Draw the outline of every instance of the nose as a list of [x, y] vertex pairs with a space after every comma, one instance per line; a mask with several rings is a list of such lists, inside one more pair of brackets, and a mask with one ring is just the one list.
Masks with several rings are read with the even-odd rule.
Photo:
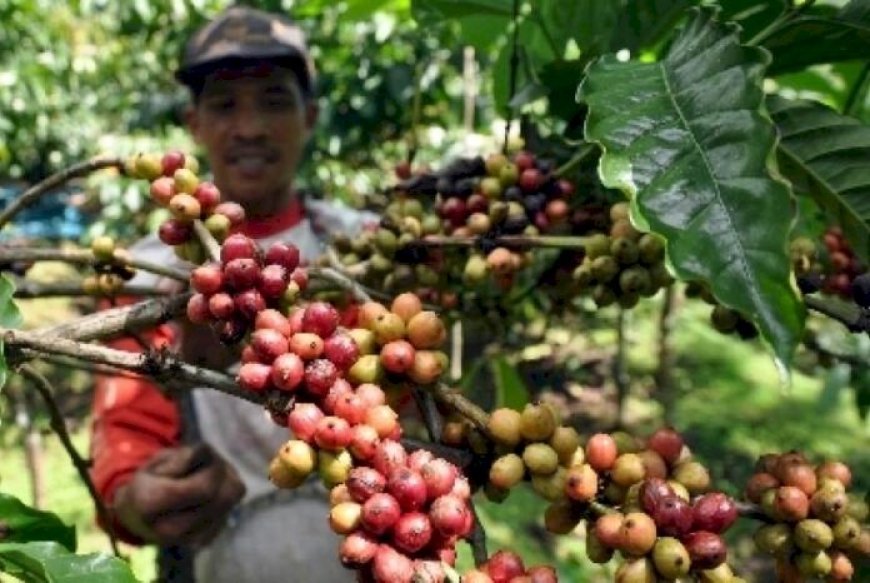
[[237, 108], [233, 122], [234, 137], [247, 140], [260, 138], [266, 135], [267, 127], [264, 117], [258, 108], [245, 104]]

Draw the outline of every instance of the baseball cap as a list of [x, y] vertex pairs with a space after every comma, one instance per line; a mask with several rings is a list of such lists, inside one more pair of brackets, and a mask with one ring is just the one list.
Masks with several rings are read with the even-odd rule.
[[296, 73], [303, 90], [310, 91], [314, 85], [316, 74], [304, 33], [300, 27], [287, 17], [244, 6], [235, 6], [229, 8], [195, 33], [187, 43], [178, 69], [175, 73], [176, 79], [183, 84], [190, 86], [198, 82], [209, 72], [221, 66], [247, 61], [266, 60], [287, 63]]

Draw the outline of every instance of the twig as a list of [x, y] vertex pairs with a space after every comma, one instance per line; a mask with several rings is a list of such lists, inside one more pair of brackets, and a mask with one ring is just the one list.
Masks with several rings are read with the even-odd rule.
[[27, 349], [22, 349], [21, 352], [23, 356], [27, 358], [40, 359], [44, 361], [58, 366], [80, 370], [98, 374], [124, 377], [134, 379], [140, 379], [144, 378], [142, 375], [134, 373], [108, 365], [80, 361], [57, 355], [46, 354]]
[[435, 399], [453, 409], [474, 424], [476, 428], [488, 435], [487, 428], [489, 417], [486, 412], [456, 390], [442, 384], [437, 384], [430, 389]]
[[[86, 487], [94, 502], [97, 513], [105, 524], [110, 525], [107, 509], [100, 498], [89, 473], [89, 463], [83, 459], [76, 449], [67, 430], [65, 422], [57, 404], [53, 396], [54, 392], [48, 380], [38, 371], [27, 364], [23, 364], [18, 367], [18, 371], [25, 377], [32, 381], [34, 386], [44, 401], [50, 417], [50, 426], [57, 435]], [[118, 557], [121, 557], [114, 530], [109, 526], [107, 531], [113, 553]]]
[[[45, 284], [25, 279], [20, 279], [15, 282], [16, 289], [13, 296], [18, 299], [25, 299], [49, 297], [75, 297], [82, 296], [103, 297], [105, 296], [94, 296], [84, 290], [81, 282], [74, 282], [51, 284]], [[135, 286], [125, 285], [118, 291], [117, 295], [142, 297], [143, 296], [166, 296], [167, 292], [151, 286]]]
[[474, 517], [474, 527], [471, 533], [469, 542], [471, 547], [475, 566], [479, 567], [485, 563], [488, 559], [487, 543], [486, 538], [486, 534], [478, 513], [473, 501], [470, 501], [469, 504]]
[[10, 204], [0, 215], [0, 228], [6, 225], [12, 218], [16, 214], [28, 206], [32, 204], [42, 196], [73, 178], [85, 176], [97, 170], [114, 167], [119, 169], [123, 167], [123, 160], [118, 157], [110, 157], [100, 156], [87, 161], [75, 164], [48, 177], [25, 191]]
[[424, 422], [431, 441], [436, 442], [440, 439], [443, 432], [441, 418], [432, 394], [418, 387], [413, 387], [411, 391]]
[[52, 337], [30, 331], [0, 328], [0, 332], [10, 361], [16, 360], [15, 349], [27, 348], [40, 353], [60, 355], [100, 364], [104, 364], [154, 377], [158, 380], [169, 379], [197, 387], [207, 387], [261, 405], [267, 403], [269, 395], [261, 395], [242, 390], [231, 376], [220, 372], [191, 365], [166, 352], [145, 354], [112, 349], [100, 345], [85, 343], [58, 337]]
[[588, 237], [568, 236], [542, 236], [506, 235], [495, 237], [457, 237], [432, 235], [407, 243], [408, 246], [439, 247], [463, 247], [470, 248], [485, 245], [495, 245], [518, 249], [541, 248], [550, 248], [580, 250], [585, 248]]
[[[2, 247], [0, 251], [0, 263], [7, 263], [17, 261], [61, 261], [74, 264], [94, 265], [102, 262], [97, 260], [89, 249], [49, 249], [22, 247]], [[117, 255], [111, 262], [116, 265], [125, 265], [132, 268], [152, 273], [185, 283], [189, 281], [190, 274], [188, 271], [133, 258], [126, 259]]]
[[221, 249], [220, 245], [211, 233], [210, 233], [201, 220], [197, 219], [193, 221], [193, 228], [196, 235], [206, 251], [210, 259], [215, 262], [220, 263], [221, 259], [220, 254]]
[[774, 522], [771, 518], [764, 513], [760, 506], [747, 502], [735, 501], [738, 513], [741, 517], [770, 523]]
[[362, 302], [372, 301], [371, 295], [358, 283], [349, 277], [331, 267], [309, 267], [308, 272], [310, 277], [328, 281], [334, 284], [340, 288], [352, 294], [355, 300]]
[[804, 296], [804, 304], [810, 309], [830, 317], [841, 322], [852, 332], [866, 332], [870, 331], [870, 314], [865, 310], [853, 304], [810, 296]]
[[143, 301], [132, 305], [100, 311], [57, 326], [36, 329], [31, 332], [37, 335], [64, 337], [71, 340], [88, 341], [107, 338], [139, 329], [148, 328], [167, 321], [185, 312], [190, 292], [169, 297]]

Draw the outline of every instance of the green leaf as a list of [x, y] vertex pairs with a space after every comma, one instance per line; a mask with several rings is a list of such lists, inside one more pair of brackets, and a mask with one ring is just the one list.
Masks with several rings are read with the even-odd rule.
[[521, 410], [528, 401], [528, 391], [523, 381], [515, 367], [502, 355], [499, 355], [490, 360], [496, 391], [496, 407], [506, 407], [518, 410]]
[[612, 33], [609, 45], [610, 50], [615, 51], [622, 49], [627, 49], [633, 53], [641, 49], [653, 46], [669, 33], [678, 20], [686, 15], [687, 9], [698, 4], [700, 0], [628, 0], [623, 9], [619, 13], [619, 19]]
[[[11, 328], [19, 326], [23, 320], [21, 313], [13, 299], [15, 288], [14, 283], [4, 274], [0, 274], [0, 327], [7, 328]], [[4, 355], [3, 340], [0, 336], [0, 391], [4, 387], [8, 373], [8, 367]]]
[[830, 7], [819, 7], [819, 11], [801, 16], [786, 24], [762, 44], [772, 53], [773, 59], [768, 72], [772, 75], [801, 70], [811, 65], [822, 63], [830, 63], [851, 60], [866, 60], [870, 51], [870, 3], [866, 0], [854, 0], [833, 15], [826, 15], [825, 10]]
[[512, 13], [512, 2], [501, 0], [412, 0], [412, 12], [417, 18], [420, 14], [431, 13], [437, 13], [443, 18], [451, 19], [477, 15], [511, 17]]
[[670, 264], [680, 279], [707, 281], [719, 301], [752, 319], [773, 349], [779, 366], [788, 366], [803, 329], [805, 310], [790, 279], [787, 243], [794, 212], [788, 186], [772, 177], [775, 130], [763, 107], [762, 81], [767, 58], [764, 50], [740, 46], [735, 25], [718, 24], [711, 9], [695, 10], [663, 61], [656, 63], [621, 62], [610, 55], [591, 65], [579, 95], [590, 107], [586, 125], [586, 139], [598, 143], [603, 150], [598, 169], [605, 186], [623, 189], [632, 199], [632, 219], [666, 238]]
[[870, 151], [870, 128], [857, 120], [840, 114], [825, 106], [811, 101], [788, 100], [778, 96], [770, 96], [767, 101], [768, 108], [780, 134], [778, 152], [782, 173], [793, 182], [796, 190], [809, 193], [834, 222], [840, 225], [856, 253], [866, 261], [870, 256], [870, 167], [867, 162]]
[[0, 493], [0, 519], [8, 533], [1, 541], [6, 542], [24, 543], [35, 541], [55, 541], [71, 551], [76, 551], [76, 533], [73, 527], [65, 525], [57, 515], [28, 507], [19, 500], [11, 495]]
[[53, 542], [33, 542], [31, 543], [0, 543], [0, 570], [29, 583], [137, 583], [137, 579], [133, 575], [128, 564], [116, 557], [106, 554], [98, 554], [76, 555], [71, 553], [61, 545]]

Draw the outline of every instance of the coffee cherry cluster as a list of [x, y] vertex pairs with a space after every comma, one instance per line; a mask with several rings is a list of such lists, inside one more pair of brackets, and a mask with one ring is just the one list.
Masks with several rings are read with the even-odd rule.
[[339, 554], [344, 565], [359, 570], [360, 581], [409, 582], [415, 577], [428, 581], [445, 581], [442, 563], [455, 564], [455, 542], [469, 534], [475, 522], [469, 504], [471, 492], [468, 482], [454, 465], [422, 449], [410, 454], [399, 441], [402, 431], [396, 411], [388, 404], [384, 390], [376, 383], [380, 370], [416, 382], [433, 382], [443, 366], [434, 351], [444, 342], [445, 330], [438, 316], [422, 309], [419, 299], [408, 294], [397, 297], [389, 309], [374, 302], [364, 303], [355, 314], [357, 328], [344, 331], [338, 311], [332, 305], [318, 301], [295, 310], [286, 318], [275, 309], [259, 312], [250, 342], [244, 347], [238, 381], [243, 388], [257, 392], [277, 390], [291, 392], [295, 398], [289, 412], [273, 412], [273, 419], [289, 428], [294, 436], [281, 447], [269, 467], [271, 481], [281, 488], [297, 488], [316, 471], [331, 493], [330, 525], [335, 532], [345, 536]]
[[845, 299], [852, 299], [852, 281], [866, 269], [857, 257], [839, 227], [833, 226], [828, 228], [822, 239], [828, 254], [828, 264], [825, 277], [822, 286], [822, 291], [826, 293], [839, 296]]
[[561, 426], [556, 410], [548, 404], [528, 404], [521, 412], [507, 408], [500, 408], [491, 413], [486, 431], [495, 445], [496, 458], [490, 467], [486, 492], [489, 497], [496, 500], [503, 500], [508, 494], [510, 489], [525, 479], [529, 479], [534, 490], [545, 499], [555, 501], [563, 498], [569, 468], [580, 445], [580, 437], [573, 428]]
[[558, 577], [554, 568], [547, 565], [539, 565], [526, 568], [521, 557], [515, 553], [505, 550], [500, 550], [491, 556], [485, 563], [474, 569], [468, 571], [461, 577], [461, 583], [558, 583]]
[[585, 255], [580, 265], [575, 268], [572, 275], [577, 291], [589, 293], [599, 308], [617, 303], [625, 308], [635, 307], [641, 297], [650, 297], [673, 281], [664, 264], [665, 250], [662, 239], [651, 233], [641, 233], [634, 228], [629, 219], [629, 203], [616, 203], [609, 210], [611, 225], [608, 234], [598, 233], [590, 235], [585, 246]]
[[790, 452], [781, 455], [771, 454], [761, 457], [746, 487], [746, 497], [760, 506], [770, 522], [757, 530], [754, 538], [759, 549], [775, 557], [779, 576], [781, 581], [800, 581], [804, 578], [817, 577], [833, 582], [850, 581], [854, 572], [852, 561], [859, 556], [870, 556], [870, 530], [861, 523], [867, 520], [867, 507], [859, 501], [850, 499], [847, 490], [851, 484], [852, 476], [847, 465], [832, 460], [813, 467], [800, 452]]
[[[517, 272], [527, 261], [526, 255], [499, 246], [493, 241], [501, 235], [534, 235], [567, 230], [571, 211], [569, 201], [574, 193], [573, 184], [554, 175], [552, 161], [537, 158], [524, 150], [509, 158], [499, 153], [483, 157], [457, 159], [436, 172], [421, 172], [404, 180], [394, 189], [397, 198], [387, 206], [380, 227], [355, 240], [337, 236], [333, 243], [344, 264], [351, 266], [364, 261], [367, 267], [366, 277], [392, 291], [413, 290], [426, 300], [436, 302], [448, 308], [456, 306], [457, 297], [453, 291], [462, 285], [475, 286], [493, 281], [502, 288], [509, 287]], [[480, 237], [480, 248], [469, 254], [467, 250], [433, 249], [419, 243], [430, 235], [444, 235], [457, 238]]]
[[[191, 286], [196, 292], [190, 299], [187, 306], [187, 316], [190, 321], [197, 324], [211, 323], [225, 343], [238, 342], [252, 327], [257, 328], [257, 321], [267, 322], [260, 327], [272, 325], [272, 312], [262, 313], [268, 308], [286, 308], [295, 302], [300, 292], [306, 290], [308, 279], [307, 271], [300, 264], [299, 250], [295, 246], [277, 242], [271, 245], [264, 253], [255, 240], [241, 234], [232, 234], [222, 243], [220, 254], [220, 264], [210, 263], [195, 268], [190, 275]], [[262, 347], [264, 355], [278, 347]]]
[[82, 289], [87, 295], [102, 296], [114, 296], [123, 289], [124, 283], [135, 277], [135, 270], [128, 266], [125, 260], [129, 258], [129, 253], [121, 248], [117, 248], [113, 239], [108, 236], [97, 236], [92, 242], [90, 247], [96, 261], [93, 266], [94, 274], [84, 277], [82, 281]]
[[720, 304], [712, 294], [707, 285], [699, 282], [689, 282], [685, 289], [685, 296], [691, 298], [698, 298], [713, 307], [710, 314], [710, 321], [713, 328], [719, 332], [726, 335], [733, 334], [744, 340], [750, 340], [757, 337], [759, 333], [755, 325], [739, 312]]
[[198, 239], [193, 234], [193, 220], [203, 220], [205, 227], [220, 243], [227, 237], [232, 229], [244, 220], [244, 210], [238, 203], [222, 202], [219, 190], [212, 182], [200, 181], [197, 175], [199, 167], [195, 158], [174, 149], [162, 155], [141, 153], [127, 160], [125, 164], [125, 171], [129, 176], [150, 181], [150, 196], [155, 203], [168, 209], [172, 216], [160, 225], [158, 235], [161, 241], [173, 247], [179, 257], [195, 264], [201, 264], [206, 255]]

